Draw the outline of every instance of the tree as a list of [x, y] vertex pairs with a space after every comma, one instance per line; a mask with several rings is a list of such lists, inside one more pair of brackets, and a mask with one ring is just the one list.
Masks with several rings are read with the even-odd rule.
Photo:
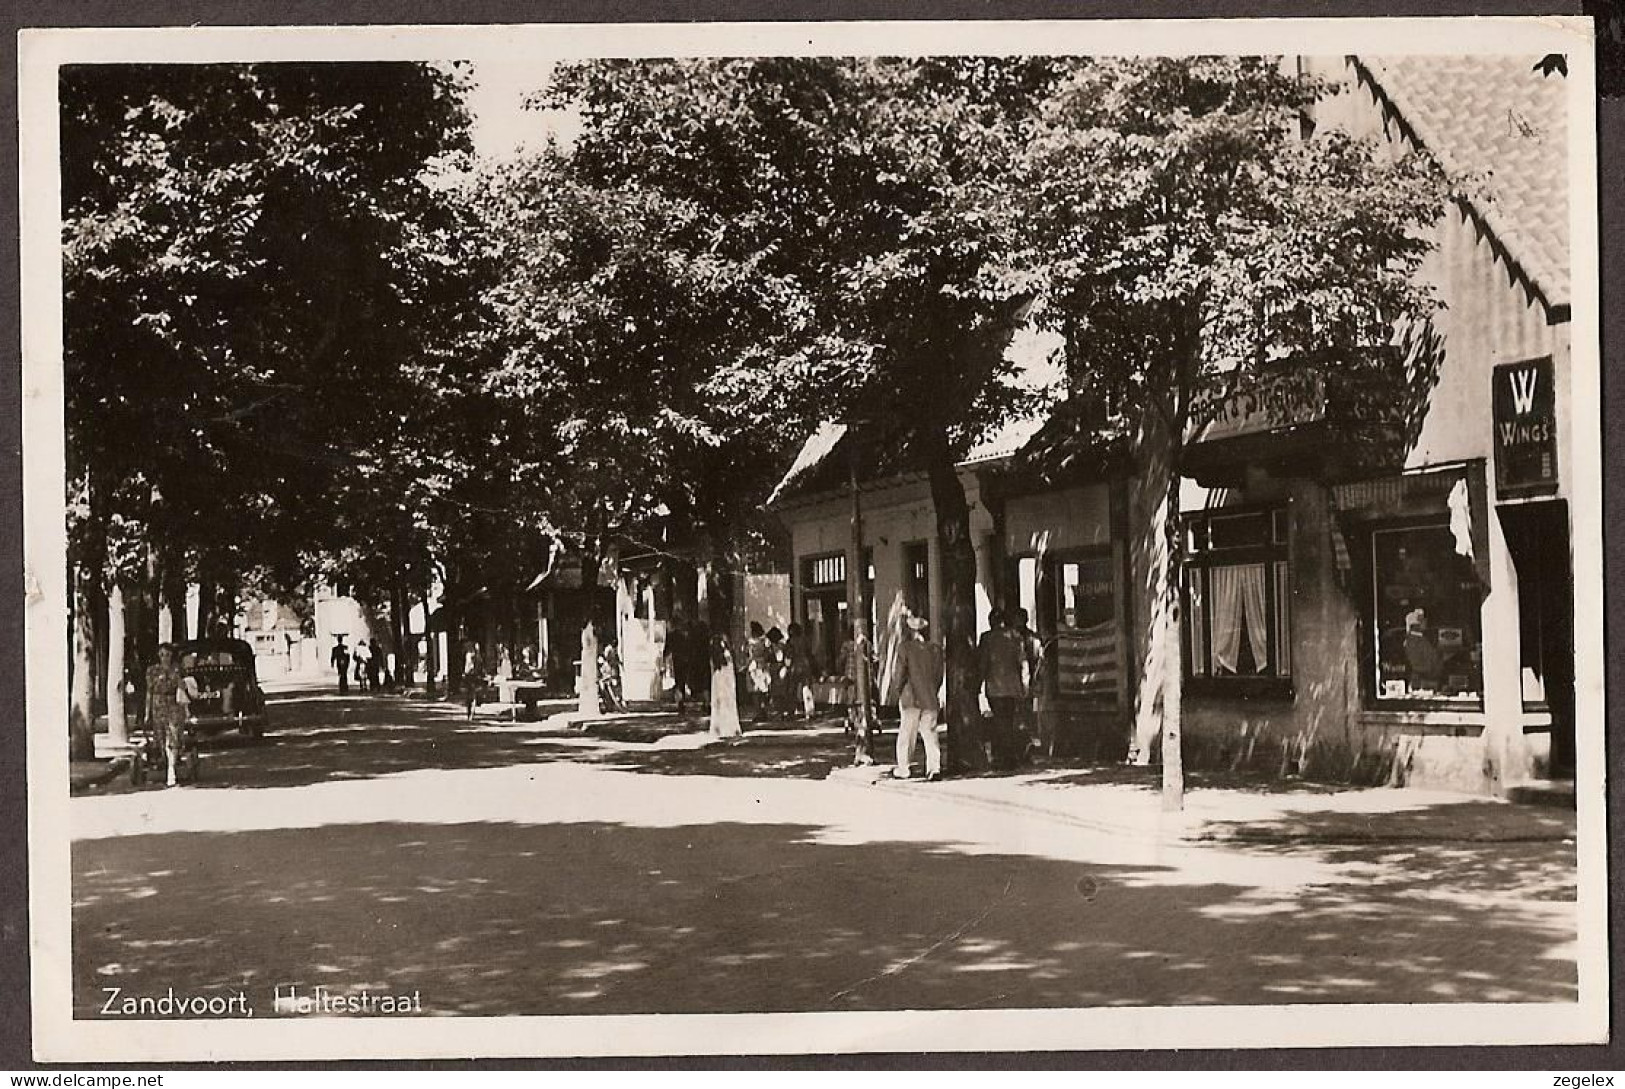
[[[1442, 212], [1447, 191], [1438, 168], [1422, 154], [1397, 155], [1337, 130], [1310, 131], [1314, 103], [1332, 87], [1294, 72], [1278, 58], [1195, 57], [1098, 61], [1083, 65], [1046, 101], [1023, 159], [1018, 215], [1030, 231], [1031, 244], [1017, 254], [1006, 273], [1043, 300], [1037, 319], [1063, 336], [1076, 384], [1131, 412], [1142, 475], [1161, 496], [1143, 527], [1154, 581], [1153, 649], [1162, 653], [1143, 670], [1138, 720], [1160, 726], [1165, 804], [1182, 805], [1179, 496], [1185, 444], [1230, 398], [1247, 397], [1280, 415], [1309, 404], [1327, 372], [1376, 381], [1345, 383], [1346, 388], [1384, 391], [1427, 386], [1427, 355], [1392, 350], [1424, 328], [1438, 301], [1416, 273], [1430, 246], [1425, 230]], [[1142, 729], [1136, 756], [1147, 763], [1153, 752]]]
[[[501, 338], [501, 364], [487, 376], [486, 389], [506, 408], [515, 426], [503, 443], [515, 466], [509, 500], [552, 536], [580, 545], [591, 569], [612, 537], [642, 539], [663, 550], [680, 550], [720, 574], [735, 536], [750, 529], [751, 516], [788, 441], [781, 429], [758, 426], [708, 388], [730, 358], [753, 348], [752, 337], [769, 319], [769, 300], [748, 262], [712, 249], [713, 240], [730, 230], [726, 215], [651, 183], [646, 175], [605, 170], [599, 144], [616, 135], [591, 127], [572, 150], [551, 146], [526, 160], [493, 170], [484, 178], [487, 232], [501, 269], [489, 299]], [[563, 95], [591, 80], [585, 71], [572, 71], [556, 93]]]
[[[704, 330], [699, 343], [723, 349], [682, 373], [695, 378], [719, 437], [772, 431], [798, 437], [826, 418], [854, 423], [852, 440], [885, 451], [895, 468], [920, 467], [931, 481], [943, 570], [953, 756], [960, 767], [980, 766], [974, 647], [974, 557], [966, 498], [955, 467], [976, 437], [1028, 406], [1023, 392], [1011, 382], [1003, 352], [1023, 309], [1025, 295], [987, 276], [1009, 224], [988, 211], [1002, 202], [1025, 118], [1061, 68], [1050, 60], [950, 58], [912, 60], [767, 58], [718, 61], [600, 62], [563, 69], [551, 103], [577, 110], [583, 130], [568, 154], [572, 175], [587, 178], [598, 195], [614, 193], [655, 242], [642, 265], [663, 264], [667, 283], [701, 283], [702, 290], [671, 310]], [[621, 318], [624, 293], [605, 322]]]
[[72, 559], [88, 577], [119, 582], [145, 569], [125, 555], [155, 548], [159, 581], [173, 588], [190, 577], [205, 584], [206, 611], [234, 601], [240, 580], [253, 572], [280, 585], [296, 584], [312, 552], [336, 546], [338, 484], [350, 485], [378, 461], [401, 398], [418, 394], [419, 360], [449, 306], [447, 269], [456, 238], [428, 176], [431, 163], [468, 146], [457, 72], [424, 64], [74, 66], [62, 73], [65, 330]]

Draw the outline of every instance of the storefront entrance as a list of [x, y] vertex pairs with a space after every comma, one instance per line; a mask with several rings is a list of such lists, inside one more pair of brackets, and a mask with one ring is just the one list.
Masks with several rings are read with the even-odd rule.
[[1572, 778], [1575, 760], [1573, 594], [1567, 503], [1555, 500], [1521, 504], [1501, 504], [1497, 512], [1517, 571], [1524, 708], [1526, 712], [1551, 714], [1549, 773], [1554, 778]]

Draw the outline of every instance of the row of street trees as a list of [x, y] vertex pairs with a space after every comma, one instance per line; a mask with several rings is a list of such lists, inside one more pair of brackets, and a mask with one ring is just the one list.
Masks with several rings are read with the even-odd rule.
[[[574, 116], [580, 134], [504, 163], [468, 163], [456, 71], [416, 65], [262, 66], [79, 73], [64, 80], [65, 157], [76, 158], [66, 232], [76, 568], [113, 588], [156, 551], [158, 571], [220, 581], [252, 572], [284, 590], [320, 568], [370, 587], [423, 586], [430, 570], [496, 570], [551, 540], [569, 540], [595, 561], [606, 540], [662, 513], [686, 551], [720, 574], [759, 524], [759, 504], [813, 425], [831, 419], [894, 468], [922, 470], [930, 480], [942, 559], [953, 759], [963, 769], [980, 766], [973, 657], [975, 560], [957, 462], [988, 428], [1081, 398], [1117, 406], [1145, 471], [1166, 497], [1141, 528], [1159, 558], [1156, 660], [1142, 665], [1141, 719], [1162, 725], [1165, 767], [1178, 771], [1177, 490], [1184, 439], [1223, 394], [1293, 395], [1277, 378], [1297, 358], [1355, 368], [1403, 365], [1374, 349], [1427, 318], [1434, 303], [1414, 276], [1446, 190], [1431, 164], [1310, 128], [1312, 102], [1329, 90], [1274, 58], [949, 58], [593, 61], [561, 67], [537, 104]], [[1065, 383], [1042, 391], [1017, 382], [1004, 349], [1025, 321], [1061, 334]], [[1075, 449], [1089, 448], [1100, 418], [1080, 415]]]

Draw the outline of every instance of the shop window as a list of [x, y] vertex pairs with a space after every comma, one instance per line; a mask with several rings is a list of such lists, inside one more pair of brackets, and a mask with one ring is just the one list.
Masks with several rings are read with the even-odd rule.
[[1432, 524], [1373, 529], [1370, 548], [1372, 587], [1368, 619], [1375, 649], [1370, 690], [1377, 705], [1436, 704], [1482, 706], [1482, 650], [1479, 585], [1471, 560], [1459, 552], [1457, 540], [1447, 522]]
[[903, 546], [903, 584], [904, 600], [910, 611], [929, 620], [931, 616], [929, 553], [929, 541], [909, 542]]
[[1111, 702], [1117, 699], [1120, 673], [1117, 590], [1111, 550], [1105, 549], [1055, 558], [1052, 569], [1052, 584], [1055, 596], [1054, 661], [1058, 694]]
[[1187, 679], [1212, 683], [1216, 689], [1259, 688], [1289, 692], [1292, 664], [1290, 632], [1291, 581], [1286, 507], [1203, 513], [1185, 518], [1183, 627]]

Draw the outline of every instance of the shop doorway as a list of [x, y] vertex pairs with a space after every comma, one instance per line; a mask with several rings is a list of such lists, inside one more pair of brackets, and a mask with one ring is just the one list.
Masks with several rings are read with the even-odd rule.
[[1551, 721], [1549, 773], [1553, 778], [1572, 778], [1575, 764], [1573, 588], [1567, 504], [1561, 500], [1500, 506], [1499, 515], [1518, 576], [1523, 695], [1525, 712], [1549, 712]]
[[[838, 668], [839, 650], [846, 636], [850, 619], [846, 583], [846, 556], [843, 552], [803, 559], [801, 574], [801, 620], [813, 655], [815, 669], [821, 675], [834, 674]], [[865, 548], [861, 587], [863, 606], [870, 626], [871, 638], [874, 631], [874, 574], [872, 550]]]

